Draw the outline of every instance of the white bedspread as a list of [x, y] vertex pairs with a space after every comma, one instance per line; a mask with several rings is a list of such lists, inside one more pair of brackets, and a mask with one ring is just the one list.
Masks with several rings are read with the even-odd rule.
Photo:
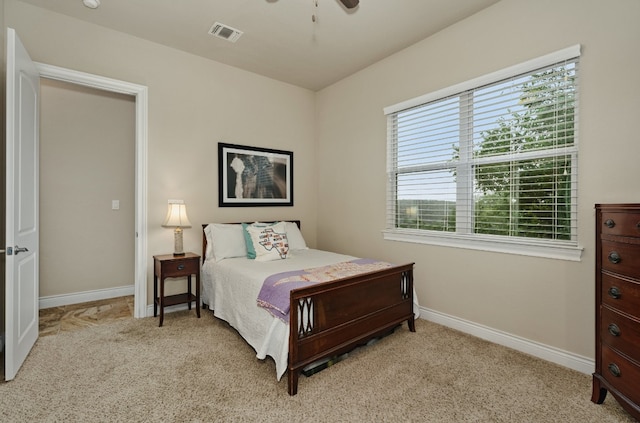
[[[257, 305], [257, 298], [264, 280], [271, 274], [323, 266], [356, 259], [355, 257], [312, 249], [307, 250], [297, 250], [291, 253], [289, 259], [265, 262], [260, 262], [242, 257], [225, 259], [218, 262], [207, 260], [202, 266], [202, 301], [214, 310], [215, 316], [226, 321], [239, 332], [242, 337], [255, 349], [257, 359], [263, 359], [270, 355], [276, 363], [276, 374], [278, 381], [287, 370], [289, 325], [274, 317], [267, 311]], [[417, 313], [417, 298], [414, 291], [414, 309]]]

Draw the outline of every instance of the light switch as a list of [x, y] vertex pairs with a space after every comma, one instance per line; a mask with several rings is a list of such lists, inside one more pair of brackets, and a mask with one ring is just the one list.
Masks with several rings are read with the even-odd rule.
[[119, 210], [120, 207], [119, 200], [112, 200], [112, 210]]

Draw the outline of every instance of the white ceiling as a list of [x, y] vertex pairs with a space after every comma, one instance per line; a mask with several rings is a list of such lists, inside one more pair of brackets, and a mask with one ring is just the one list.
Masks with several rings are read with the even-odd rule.
[[[81, 0], [19, 0], [24, 2], [201, 56], [272, 78], [316, 91], [323, 88], [435, 33], [499, 1], [495, 0], [362, 0], [355, 9], [348, 10], [337, 0], [101, 0], [101, 7], [93, 10], [84, 6]], [[236, 43], [213, 37], [207, 33], [215, 21], [245, 32]], [[317, 17], [316, 22], [311, 21], [314, 13]]]

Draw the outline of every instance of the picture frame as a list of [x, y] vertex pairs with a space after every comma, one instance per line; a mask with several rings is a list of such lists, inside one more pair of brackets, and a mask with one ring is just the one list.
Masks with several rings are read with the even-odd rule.
[[293, 206], [293, 152], [287, 151], [224, 143], [218, 143], [218, 169], [219, 207], [253, 207], [276, 206]]

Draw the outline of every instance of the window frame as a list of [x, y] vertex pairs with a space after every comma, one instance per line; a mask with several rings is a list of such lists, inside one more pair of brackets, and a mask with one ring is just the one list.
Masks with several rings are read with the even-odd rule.
[[[397, 113], [411, 108], [453, 96], [463, 96], [465, 92], [527, 73], [568, 60], [580, 58], [580, 45], [575, 45], [564, 49], [449, 87], [384, 108], [384, 114], [388, 116], [387, 167], [388, 182], [387, 195], [393, 198], [387, 198], [387, 228], [382, 231], [385, 240], [425, 244], [522, 255], [574, 261], [580, 261], [583, 248], [578, 244], [577, 229], [577, 215], [578, 201], [572, 202], [571, 215], [576, 222], [575, 233], [572, 233], [572, 240], [566, 241], [524, 237], [517, 237], [471, 233], [452, 232], [402, 228], [395, 227], [395, 211], [391, 217], [389, 202], [396, 204], [397, 192], [396, 177], [399, 173], [394, 162], [396, 143], [392, 142], [394, 117]], [[575, 111], [574, 146], [564, 148], [565, 153], [571, 156], [572, 162], [577, 163], [578, 113], [577, 107]], [[572, 183], [577, 194], [577, 166], [572, 166]], [[473, 220], [473, 216], [466, 216], [465, 222], [460, 222], [456, 219], [456, 231], [460, 230], [459, 224], [468, 226]], [[479, 161], [468, 159], [465, 164], [471, 167]], [[538, 151], [533, 156], [538, 157], [549, 153], [544, 151]], [[471, 196], [465, 199], [457, 198], [456, 203], [460, 201], [470, 202]], [[562, 150], [555, 150], [552, 156], [558, 156]], [[443, 165], [436, 165], [430, 169], [437, 169]], [[518, 157], [519, 161], [527, 157]]]

